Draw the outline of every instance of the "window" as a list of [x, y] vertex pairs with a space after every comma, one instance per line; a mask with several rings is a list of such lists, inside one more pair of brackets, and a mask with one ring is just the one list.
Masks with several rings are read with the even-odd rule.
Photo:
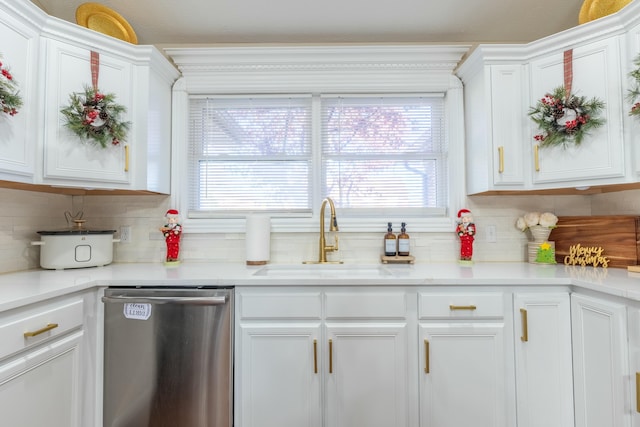
[[411, 45], [401, 46], [341, 46], [311, 46], [168, 48], [164, 50], [179, 68], [183, 76], [173, 86], [172, 204], [182, 211], [186, 232], [244, 232], [244, 216], [250, 212], [266, 212], [272, 217], [272, 231], [317, 232], [319, 208], [324, 197], [329, 196], [336, 202], [341, 232], [385, 230], [387, 221], [408, 222], [412, 231], [452, 231], [453, 215], [464, 204], [464, 128], [462, 85], [452, 72], [470, 46]]
[[[189, 217], [243, 216], [250, 212], [268, 212], [273, 216], [311, 215], [313, 188], [320, 188], [322, 196], [331, 196], [342, 215], [365, 215], [382, 210], [400, 215], [422, 215], [443, 216], [446, 211], [446, 164], [447, 158], [443, 120], [443, 96], [360, 95], [356, 96], [250, 96], [194, 97], [190, 100]], [[319, 103], [320, 108], [312, 109], [312, 99]], [[321, 135], [315, 142], [311, 135]], [[320, 116], [320, 120], [313, 120], [314, 114]]]
[[362, 214], [368, 209], [382, 209], [402, 215], [445, 215], [447, 194], [446, 173], [447, 151], [444, 135], [443, 96], [378, 96], [367, 97], [323, 97], [321, 102], [322, 118], [322, 192], [333, 198], [337, 207]]
[[312, 166], [311, 135], [311, 97], [196, 97], [190, 100], [189, 217], [243, 214], [249, 212], [266, 211], [278, 214], [311, 211], [310, 179]]

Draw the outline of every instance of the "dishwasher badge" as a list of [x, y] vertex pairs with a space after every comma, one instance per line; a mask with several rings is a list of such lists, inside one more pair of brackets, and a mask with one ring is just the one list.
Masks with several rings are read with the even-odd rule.
[[125, 318], [131, 319], [144, 320], [148, 320], [151, 315], [151, 304], [145, 303], [125, 303], [123, 311]]

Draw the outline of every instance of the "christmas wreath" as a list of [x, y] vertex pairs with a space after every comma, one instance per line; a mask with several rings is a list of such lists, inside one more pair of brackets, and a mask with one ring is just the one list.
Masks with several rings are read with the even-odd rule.
[[634, 64], [637, 68], [629, 73], [629, 77], [631, 77], [634, 81], [632, 87], [628, 90], [627, 97], [628, 101], [632, 104], [632, 106], [629, 112], [629, 116], [640, 116], [640, 103], [638, 100], [640, 97], [640, 54], [634, 59]]
[[579, 146], [590, 130], [600, 127], [605, 123], [604, 119], [598, 116], [605, 105], [603, 101], [593, 98], [589, 101], [584, 97], [567, 94], [565, 87], [558, 87], [551, 93], [547, 93], [542, 99], [538, 101], [535, 107], [531, 107], [528, 114], [542, 132], [534, 136], [535, 140], [539, 141], [541, 147], [560, 146], [565, 147], [571, 143]]
[[12, 116], [18, 113], [18, 109], [22, 106], [22, 100], [17, 89], [17, 84], [8, 68], [4, 66], [0, 60], [0, 103], [2, 112]]
[[75, 93], [70, 94], [70, 104], [61, 110], [66, 119], [66, 127], [79, 137], [99, 144], [104, 148], [110, 145], [117, 145], [126, 138], [130, 123], [121, 120], [120, 115], [126, 112], [126, 108], [114, 102], [115, 94], [104, 94], [93, 88], [86, 86], [83, 94]]

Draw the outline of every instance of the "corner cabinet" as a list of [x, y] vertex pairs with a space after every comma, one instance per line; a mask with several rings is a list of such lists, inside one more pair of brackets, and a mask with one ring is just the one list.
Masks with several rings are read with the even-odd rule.
[[623, 136], [623, 123], [624, 117], [622, 92], [621, 47], [622, 35], [613, 35], [602, 39], [575, 44], [566, 44], [562, 48], [535, 58], [530, 62], [531, 92], [529, 102], [531, 107], [546, 94], [563, 85], [564, 81], [564, 50], [573, 48], [573, 70], [572, 93], [578, 96], [584, 96], [587, 100], [596, 97], [606, 103], [601, 115], [607, 123], [587, 134], [580, 146], [537, 148], [533, 136], [540, 131], [533, 125], [529, 140], [533, 144], [534, 158], [533, 185], [537, 188], [544, 188], [553, 184], [569, 185], [572, 181], [577, 186], [596, 184], [606, 184], [609, 180], [614, 183], [622, 182], [626, 177], [625, 144]]
[[[130, 129], [127, 140], [116, 146], [101, 147], [92, 142], [80, 138], [64, 126], [64, 118], [59, 111], [70, 103], [70, 95], [74, 93], [83, 93], [85, 88], [92, 86], [91, 49], [49, 39], [44, 41], [45, 61], [47, 70], [44, 103], [46, 109], [45, 118], [44, 161], [43, 181], [49, 183], [60, 181], [80, 180], [86, 186], [100, 186], [108, 183], [112, 185], [127, 185], [129, 181], [128, 149], [132, 134]], [[133, 111], [133, 65], [124, 59], [100, 53], [99, 57], [99, 81], [98, 86], [103, 93], [113, 93], [116, 97], [115, 102], [125, 107], [128, 111], [121, 118], [132, 123]]]
[[[44, 81], [44, 110], [43, 169], [41, 180], [43, 184], [88, 188], [135, 190], [170, 193], [171, 97], [171, 88], [178, 75], [177, 71], [157, 49], [151, 46], [135, 46], [77, 26], [65, 27], [54, 33], [46, 33], [42, 38], [42, 62], [47, 72], [41, 77]], [[69, 105], [71, 93], [84, 93], [85, 87], [92, 87], [91, 51], [99, 53], [98, 86], [102, 93], [114, 93], [116, 103], [125, 107], [127, 111], [120, 118], [131, 123], [127, 138], [118, 145], [103, 148], [98, 144], [80, 138], [66, 128], [61, 109]]]
[[[456, 73], [464, 83], [465, 111], [467, 194], [478, 194], [505, 191], [570, 189], [585, 187], [637, 183], [640, 179], [640, 153], [635, 142], [640, 125], [627, 117], [630, 106], [626, 100], [627, 74], [634, 67], [628, 53], [640, 51], [640, 32], [637, 17], [640, 3], [631, 3], [622, 11], [527, 44], [513, 44], [479, 45], [457, 69]], [[589, 132], [578, 148], [572, 144], [566, 147], [540, 147], [534, 137], [540, 132], [528, 114], [541, 98], [564, 84], [564, 51], [572, 50], [572, 94], [590, 99], [595, 97], [603, 101], [606, 105], [601, 113], [606, 124]], [[633, 25], [633, 19], [636, 26], [629, 30], [624, 25]]]

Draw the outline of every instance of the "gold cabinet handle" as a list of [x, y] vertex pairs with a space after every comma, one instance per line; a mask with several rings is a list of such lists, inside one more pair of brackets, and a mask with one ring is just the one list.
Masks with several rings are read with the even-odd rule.
[[636, 372], [636, 412], [640, 413], [640, 372]]
[[523, 308], [520, 308], [521, 317], [522, 323], [522, 330], [521, 341], [523, 342], [527, 342], [528, 340], [528, 325], [527, 310]]
[[535, 171], [538, 172], [540, 171], [539, 156], [539, 146], [540, 145], [536, 144], [534, 146], [534, 159]]
[[34, 337], [41, 334], [56, 328], [59, 326], [57, 323], [50, 323], [46, 326], [36, 331], [30, 331], [24, 332], [24, 336], [25, 338]]
[[472, 311], [477, 309], [478, 308], [474, 305], [450, 305], [449, 307], [451, 311], [460, 310], [470, 310]]
[[503, 173], [504, 171], [504, 148], [505, 147], [502, 146], [498, 147], [499, 159], [499, 166], [498, 171], [499, 173]]
[[124, 148], [125, 162], [124, 171], [127, 172], [129, 171], [129, 146], [125, 144]]
[[333, 340], [329, 339], [329, 372], [330, 374], [333, 373], [333, 366], [332, 362], [333, 356], [333, 348], [332, 341]]
[[315, 338], [313, 342], [314, 356], [314, 373], [316, 374], [318, 373], [317, 358], [317, 341]]
[[430, 360], [429, 356], [430, 356], [429, 342], [426, 338], [424, 341], [425, 361], [425, 366], [424, 370], [426, 374], [430, 374]]

